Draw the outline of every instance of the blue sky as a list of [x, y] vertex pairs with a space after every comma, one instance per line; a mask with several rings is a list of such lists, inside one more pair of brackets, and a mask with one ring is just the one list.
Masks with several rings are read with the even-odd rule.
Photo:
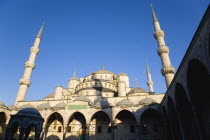
[[148, 61], [154, 84], [154, 90], [158, 93], [165, 93], [166, 87], [164, 78], [161, 74], [160, 69], [162, 68], [160, 59], [157, 53], [157, 43], [153, 36], [154, 30], [152, 20], [150, 5], [152, 3], [165, 35], [166, 44], [170, 49], [170, 57], [172, 65], [177, 69], [210, 1], [208, 0], [112, 0], [35, 0], [20, 0], [16, 1], [0, 0], [0, 39], [0, 67], [0, 100], [5, 102], [6, 106], [14, 103], [19, 87], [19, 80], [22, 76], [24, 71], [24, 63], [28, 60], [30, 47], [33, 45], [34, 40], [43, 21], [46, 20], [40, 47], [40, 52], [37, 57], [36, 62], [36, 67], [33, 71], [31, 79], [32, 83], [27, 92], [26, 100], [40, 100], [50, 93], [54, 92], [56, 86], [61, 85], [66, 89], [68, 81], [72, 76], [75, 67], [77, 70], [77, 77], [83, 77], [97, 70], [101, 69], [101, 65], [104, 64], [106, 69], [118, 74], [124, 72], [129, 75], [131, 86], [135, 87], [135, 78], [137, 78], [140, 86], [148, 91], [145, 64]]

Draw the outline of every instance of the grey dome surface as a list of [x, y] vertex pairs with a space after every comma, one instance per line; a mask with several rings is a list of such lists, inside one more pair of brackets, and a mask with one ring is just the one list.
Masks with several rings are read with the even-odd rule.
[[131, 100], [124, 99], [120, 101], [115, 105], [118, 106], [130, 106], [134, 105], [133, 102], [129, 101]]
[[56, 104], [53, 108], [64, 108], [68, 105], [65, 103], [60, 103]]
[[16, 109], [18, 108], [13, 105], [7, 107], [9, 108], [7, 109], [12, 110], [18, 110]]
[[0, 101], [0, 106], [5, 106], [4, 102]]
[[39, 112], [40, 111], [35, 110], [37, 109], [31, 108], [25, 108], [21, 110], [15, 115], [24, 115], [28, 116], [39, 117], [40, 118], [41, 117], [42, 118]]
[[48, 95], [44, 98], [54, 98], [55, 94], [56, 93], [52, 93]]
[[107, 70], [102, 70], [104, 69], [93, 72], [93, 74], [110, 74], [117, 75], [112, 72]]
[[98, 107], [106, 107], [111, 105], [106, 101], [99, 101], [95, 103], [95, 106]]
[[81, 96], [77, 97], [74, 101], [78, 101], [91, 102], [89, 98], [86, 96]]
[[149, 104], [156, 103], [153, 99], [149, 98], [146, 98], [142, 100], [138, 103], [141, 105], [145, 104]]
[[38, 109], [50, 109], [52, 107], [49, 105], [44, 103], [39, 105], [35, 108]]
[[117, 75], [119, 76], [129, 76], [125, 73], [121, 73], [119, 74]]
[[137, 93], [147, 93], [147, 91], [146, 90], [142, 88], [137, 87], [132, 89], [127, 93], [127, 95]]
[[24, 105], [23, 105], [17, 108], [20, 108], [18, 109], [29, 108], [33, 108], [35, 107], [30, 104], [26, 104]]

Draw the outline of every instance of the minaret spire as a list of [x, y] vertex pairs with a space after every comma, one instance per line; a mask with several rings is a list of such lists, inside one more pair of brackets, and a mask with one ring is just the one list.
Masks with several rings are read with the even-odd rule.
[[25, 64], [25, 71], [23, 76], [20, 80], [19, 83], [20, 85], [18, 93], [16, 99], [15, 104], [16, 106], [19, 101], [24, 101], [27, 91], [27, 90], [31, 83], [30, 79], [32, 72], [32, 71], [35, 67], [35, 61], [36, 57], [39, 52], [39, 46], [42, 34], [43, 29], [44, 27], [44, 23], [43, 23], [36, 38], [34, 42], [34, 45], [31, 47], [30, 52], [30, 56], [28, 60]]
[[147, 77], [148, 81], [147, 84], [149, 88], [149, 92], [154, 92], [153, 87], [153, 82], [151, 76], [151, 74], [149, 69], [148, 62], [146, 65]]
[[153, 22], [158, 22], [158, 20], [155, 13], [153, 8], [152, 5], [153, 4], [150, 5], [152, 10]]
[[73, 77], [76, 78], [76, 69], [74, 69], [74, 73]]
[[158, 43], [158, 55], [161, 57], [162, 65], [163, 68], [161, 70], [162, 74], [165, 78], [167, 88], [168, 88], [174, 76], [175, 70], [173, 66], [171, 64], [169, 56], [169, 49], [166, 45], [164, 39], [164, 32], [161, 30], [159, 22], [157, 19], [157, 18], [153, 9], [151, 5], [152, 10], [153, 20], [153, 22], [155, 30], [154, 36]]
[[102, 64], [102, 70], [104, 70], [104, 64]]
[[40, 38], [41, 39], [44, 26], [45, 20], [42, 24], [42, 25], [38, 33], [36, 38]]

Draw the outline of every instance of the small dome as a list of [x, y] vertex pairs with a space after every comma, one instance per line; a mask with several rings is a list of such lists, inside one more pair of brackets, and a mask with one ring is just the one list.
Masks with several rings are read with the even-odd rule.
[[50, 109], [52, 107], [49, 105], [44, 103], [39, 105], [35, 108], [38, 109]]
[[145, 104], [149, 104], [156, 103], [153, 99], [149, 98], [146, 98], [142, 100], [138, 103], [141, 105]]
[[77, 97], [74, 101], [78, 101], [91, 102], [89, 98], [86, 96], [81, 96]]
[[98, 107], [106, 107], [111, 105], [106, 101], [99, 101], [95, 103], [95, 106]]
[[132, 102], [129, 100], [125, 99], [120, 101], [115, 105], [118, 106], [130, 106], [134, 105], [133, 102]]
[[23, 115], [37, 117], [42, 118], [39, 112], [40, 111], [35, 110], [37, 109], [31, 108], [25, 108], [21, 110], [15, 115]]
[[60, 103], [56, 104], [53, 108], [64, 108], [68, 105], [65, 103]]
[[9, 108], [7, 109], [12, 110], [17, 110], [17, 107], [13, 105], [7, 107]]
[[52, 93], [48, 95], [44, 98], [54, 98], [55, 94], [56, 93]]
[[146, 90], [142, 88], [137, 87], [132, 89], [127, 93], [127, 95], [137, 93], [147, 93], [147, 91]]
[[117, 75], [119, 76], [129, 76], [125, 73], [121, 73], [119, 74]]
[[101, 69], [103, 70], [99, 70], [92, 73], [93, 74], [109, 74], [116, 75], [112, 72], [107, 70]]
[[4, 102], [0, 101], [0, 106], [5, 106]]
[[30, 104], [26, 104], [24, 105], [23, 105], [17, 108], [20, 108], [18, 109], [29, 108], [33, 108], [35, 107]]

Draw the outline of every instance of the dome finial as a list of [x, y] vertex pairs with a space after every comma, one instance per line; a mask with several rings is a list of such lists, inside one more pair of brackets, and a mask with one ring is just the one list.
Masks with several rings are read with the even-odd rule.
[[102, 64], [102, 70], [104, 70], [104, 64]]
[[135, 78], [135, 84], [137, 88], [138, 86], [138, 80], [139, 79]]
[[153, 4], [150, 5], [152, 10], [153, 22], [158, 22], [158, 20], [155, 13], [153, 8], [152, 5]]
[[76, 68], [74, 68], [74, 73], [73, 78], [76, 78]]

